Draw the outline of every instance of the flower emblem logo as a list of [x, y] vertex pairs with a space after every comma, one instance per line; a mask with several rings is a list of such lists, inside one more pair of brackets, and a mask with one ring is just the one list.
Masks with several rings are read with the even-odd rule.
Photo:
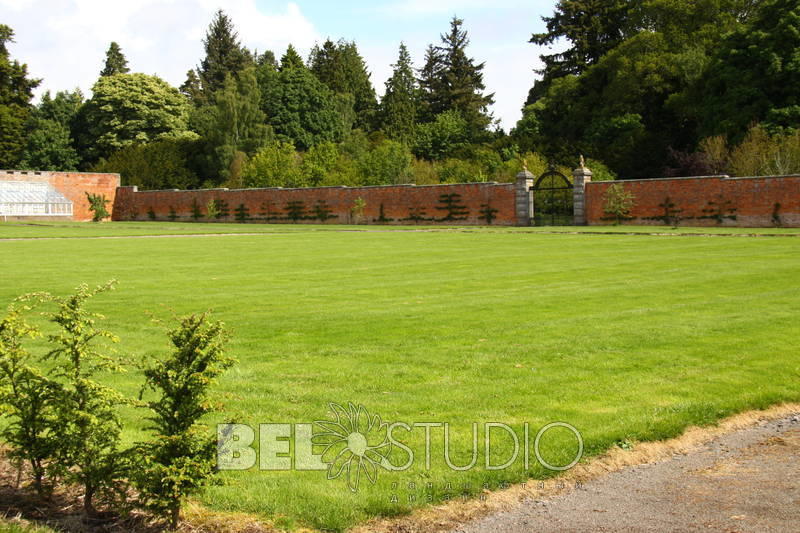
[[348, 488], [356, 493], [363, 474], [374, 485], [377, 480], [378, 467], [383, 468], [392, 447], [387, 436], [387, 424], [377, 415], [370, 415], [364, 406], [348, 403], [347, 407], [331, 402], [330, 408], [336, 420], [323, 420], [314, 422], [315, 429], [312, 443], [325, 446], [322, 456], [322, 461], [328, 464], [327, 479], [336, 479], [346, 474]]

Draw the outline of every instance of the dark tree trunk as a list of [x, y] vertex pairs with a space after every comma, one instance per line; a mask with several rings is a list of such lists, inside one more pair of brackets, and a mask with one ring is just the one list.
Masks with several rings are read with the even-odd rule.
[[179, 524], [180, 520], [180, 505], [176, 505], [171, 509], [170, 526], [170, 530], [176, 530]]
[[93, 498], [95, 491], [95, 487], [91, 486], [87, 486], [86, 489], [83, 502], [84, 512], [87, 519], [91, 520], [97, 517], [97, 512], [93, 504]]

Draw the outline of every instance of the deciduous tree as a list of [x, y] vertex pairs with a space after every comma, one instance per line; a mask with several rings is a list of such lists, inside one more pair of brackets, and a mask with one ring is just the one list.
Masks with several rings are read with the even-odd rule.
[[179, 136], [187, 131], [187, 123], [190, 107], [185, 97], [159, 77], [136, 73], [102, 77], [94, 85], [92, 98], [86, 102], [76, 120], [84, 126], [77, 143], [82, 147], [85, 159], [91, 163], [131, 144], [143, 144], [162, 137]]

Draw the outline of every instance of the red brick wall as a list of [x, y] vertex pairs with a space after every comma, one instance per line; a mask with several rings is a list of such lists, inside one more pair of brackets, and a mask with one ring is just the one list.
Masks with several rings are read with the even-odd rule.
[[117, 190], [120, 185], [120, 174], [82, 173], [70, 172], [0, 171], [0, 181], [47, 182], [73, 203], [73, 215], [72, 220], [81, 221], [87, 221], [92, 219], [92, 214], [89, 210], [89, 206], [86, 196], [86, 192], [105, 195], [109, 202], [108, 206], [109, 212], [114, 204]]
[[[149, 220], [149, 211], [154, 212], [158, 220], [167, 220], [171, 209], [175, 209], [177, 220], [192, 221], [192, 205], [195, 200], [204, 217], [199, 220], [206, 223], [206, 205], [211, 200], [224, 200], [229, 205], [230, 217], [219, 221], [235, 221], [235, 208], [244, 203], [255, 222], [292, 223], [286, 217], [286, 204], [292, 201], [303, 202], [307, 214], [313, 218], [313, 207], [324, 200], [334, 217], [327, 221], [332, 224], [353, 223], [351, 211], [357, 198], [362, 198], [366, 203], [362, 223], [379, 223], [381, 204], [388, 224], [414, 224], [414, 220], [408, 220], [412, 209], [425, 209], [425, 218], [436, 219], [418, 222], [422, 224], [487, 224], [480, 218], [482, 206], [488, 204], [497, 211], [493, 225], [515, 225], [515, 196], [513, 184], [475, 183], [467, 184], [424, 186], [332, 187], [297, 189], [197, 190], [193, 191], [166, 190], [162, 191], [137, 191], [135, 187], [120, 187], [114, 207], [114, 220]], [[440, 198], [444, 194], [460, 194], [460, 204], [466, 207], [467, 219], [454, 222], [441, 221], [447, 212], [436, 207], [441, 207]], [[320, 223], [319, 219], [308, 218], [301, 223]], [[273, 218], [264, 221], [267, 207]]]
[[[682, 178], [646, 180], [626, 180], [614, 182], [593, 182], [586, 186], [586, 212], [588, 225], [599, 225], [612, 223], [603, 212], [603, 197], [611, 183], [620, 183], [635, 196], [634, 204], [628, 224], [663, 225], [665, 221], [656, 219], [664, 216], [664, 201], [668, 196], [675, 209], [680, 209], [681, 224], [688, 226], [717, 226], [766, 227], [775, 226], [774, 213], [780, 218], [780, 225], [788, 227], [800, 227], [800, 175], [777, 177], [738, 178], [716, 177]], [[725, 217], [720, 224], [712, 217], [721, 205]], [[781, 205], [776, 213], [776, 203]]]

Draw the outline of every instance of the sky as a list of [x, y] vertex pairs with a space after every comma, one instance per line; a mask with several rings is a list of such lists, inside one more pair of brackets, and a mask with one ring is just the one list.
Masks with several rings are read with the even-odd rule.
[[215, 11], [221, 8], [231, 17], [243, 45], [259, 51], [273, 50], [279, 58], [291, 42], [305, 58], [314, 45], [328, 38], [355, 41], [372, 74], [371, 78], [378, 94], [382, 94], [401, 40], [409, 47], [416, 67], [421, 67], [426, 45], [439, 42], [439, 35], [448, 31], [450, 19], [455, 15], [463, 19], [471, 41], [468, 52], [477, 62], [485, 62], [484, 79], [488, 92], [494, 92], [496, 102], [491, 111], [507, 131], [521, 117], [521, 107], [536, 76], [533, 70], [539, 67], [539, 54], [546, 51], [528, 43], [531, 34], [545, 29], [540, 17], [552, 13], [556, 0], [327, 0], [39, 0], [0, 0], [0, 21], [15, 31], [15, 43], [9, 46], [12, 58], [27, 63], [31, 76], [43, 79], [37, 93], [80, 88], [87, 97], [103, 66], [105, 53], [111, 40], [119, 43], [132, 71], [158, 75], [176, 87], [183, 83], [187, 71], [197, 65], [203, 56], [202, 39]]

